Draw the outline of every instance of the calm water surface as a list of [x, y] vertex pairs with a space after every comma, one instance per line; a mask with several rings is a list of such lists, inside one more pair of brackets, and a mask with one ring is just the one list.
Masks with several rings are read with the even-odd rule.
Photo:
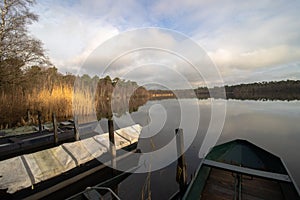
[[[209, 99], [205, 100], [191, 99], [166, 99], [168, 100], [149, 101], [136, 112], [126, 115], [114, 119], [117, 127], [122, 127], [134, 123], [138, 123], [144, 126], [138, 146], [143, 152], [159, 151], [152, 156], [145, 168], [150, 167], [154, 168], [162, 164], [167, 166], [150, 173], [143, 173], [133, 174], [119, 184], [119, 196], [123, 199], [146, 199], [150, 197], [153, 199], [167, 199], [178, 190], [178, 184], [176, 181], [176, 166], [177, 162], [171, 162], [176, 157], [176, 145], [174, 142], [174, 132], [175, 128], [182, 127], [184, 132], [184, 140], [187, 150], [185, 154], [187, 165], [188, 180], [194, 174], [199, 162], [199, 158], [198, 154], [203, 140], [206, 135], [211, 118], [212, 101], [217, 107], [226, 104], [226, 118], [222, 132], [217, 141], [218, 144], [235, 139], [245, 139], [281, 157], [286, 164], [297, 184], [300, 185], [300, 163], [299, 159], [300, 145], [300, 101], [293, 101], [289, 102], [281, 101], [250, 101], [228, 100], [217, 100]], [[141, 163], [146, 161], [141, 158]]]

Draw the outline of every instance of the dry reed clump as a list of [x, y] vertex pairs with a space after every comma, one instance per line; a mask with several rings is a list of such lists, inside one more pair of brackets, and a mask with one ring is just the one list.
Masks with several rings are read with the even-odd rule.
[[[50, 121], [53, 112], [55, 112], [58, 119], [64, 119], [72, 117], [73, 113], [72, 107], [73, 91], [73, 87], [67, 86], [54, 86], [51, 91], [46, 89], [38, 90], [34, 89], [31, 93], [23, 95], [21, 91], [15, 91], [11, 93], [2, 93], [0, 97], [0, 103], [1, 115], [0, 120], [1, 128], [5, 128], [14, 126], [19, 124], [23, 124], [30, 121], [35, 124], [37, 123], [37, 112], [41, 110], [43, 122]], [[28, 119], [27, 114], [26, 115], [28, 108], [31, 114], [31, 119]]]
[[57, 118], [62, 118], [60, 119], [71, 117], [72, 115], [72, 105], [73, 89], [72, 87], [60, 86], [55, 86], [51, 91], [49, 90], [44, 89], [40, 91], [34, 91], [32, 94], [28, 95], [28, 106], [30, 110], [32, 110], [33, 113], [37, 113], [37, 111], [41, 111], [42, 114], [45, 121], [49, 121], [51, 119], [52, 113], [56, 114]]
[[73, 115], [79, 116], [78, 117], [78, 122], [81, 123], [85, 123], [89, 121], [89, 120], [86, 119], [94, 118], [96, 118], [92, 116], [96, 116], [95, 101], [94, 95], [93, 91], [87, 90], [83, 88], [79, 88], [77, 87], [73, 97], [73, 107], [72, 105], [73, 111]]
[[[86, 83], [83, 81], [79, 81], [72, 85], [67, 85], [59, 84], [52, 87], [44, 87], [40, 89], [36, 88], [30, 91], [24, 91], [21, 89], [12, 90], [11, 92], [3, 93], [5, 92], [0, 93], [0, 127], [1, 129], [10, 127], [34, 124], [38, 125], [38, 111], [40, 111], [42, 116], [42, 123], [51, 121], [52, 114], [55, 113], [58, 121], [69, 119], [76, 115], [79, 123], [85, 123], [92, 120], [99, 119], [103, 117], [109, 118], [112, 116], [112, 112], [121, 114], [129, 111], [130, 112], [137, 110], [138, 106], [143, 105], [147, 100], [147, 93], [145, 89], [139, 89], [122, 86], [112, 96], [113, 89], [113, 85], [101, 85], [93, 83]], [[113, 104], [113, 111], [112, 108], [112, 98], [114, 99]], [[27, 111], [31, 114], [29, 116]]]
[[23, 107], [21, 106], [26, 100], [23, 95], [19, 95], [23, 93], [16, 92], [14, 91], [13, 93], [7, 94], [3, 92], [1, 93], [0, 100], [0, 114], [1, 112], [0, 119], [0, 127], [1, 129], [10, 127], [18, 122], [16, 119], [16, 118], [20, 119], [22, 115], [26, 113], [27, 112], [23, 112]]

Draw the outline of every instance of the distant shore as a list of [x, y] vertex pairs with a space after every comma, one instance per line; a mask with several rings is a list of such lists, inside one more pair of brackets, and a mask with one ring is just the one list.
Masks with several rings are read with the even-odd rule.
[[234, 85], [230, 86], [209, 88], [205, 87], [200, 87], [195, 89], [177, 90], [149, 90], [151, 95], [151, 99], [179, 98], [189, 98], [196, 97], [200, 99], [205, 99], [213, 97], [216, 98], [234, 99], [247, 100], [245, 99], [254, 100], [300, 100], [300, 80], [287, 80], [285, 81], [278, 81], [264, 82], [244, 84]]

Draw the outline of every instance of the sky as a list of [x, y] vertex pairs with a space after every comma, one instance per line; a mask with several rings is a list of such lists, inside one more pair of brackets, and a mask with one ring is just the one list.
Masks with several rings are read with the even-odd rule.
[[[159, 1], [135, 0], [122, 1], [100, 0], [39, 0], [32, 10], [39, 15], [39, 21], [29, 27], [31, 33], [43, 42], [48, 55], [52, 62], [61, 73], [87, 73], [93, 76], [106, 74], [134, 80], [141, 84], [160, 84], [168, 87], [183, 88], [188, 86], [217, 85], [221, 83], [232, 85], [232, 84], [293, 79], [300, 79], [300, 0], [255, 0], [251, 1], [229, 0], [184, 0], [163, 0]], [[127, 52], [136, 48], [149, 47], [153, 45], [154, 49]], [[123, 55], [113, 64], [107, 71], [107, 65], [119, 55]], [[193, 60], [196, 64], [192, 68], [189, 59]], [[157, 50], [161, 47], [165, 52]], [[211, 73], [217, 73], [212, 78]], [[207, 58], [212, 62], [208, 63]]]

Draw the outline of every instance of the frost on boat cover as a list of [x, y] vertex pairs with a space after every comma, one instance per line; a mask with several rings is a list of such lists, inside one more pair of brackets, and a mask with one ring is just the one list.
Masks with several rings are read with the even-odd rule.
[[[94, 159], [100, 156], [109, 150], [109, 136], [107, 132], [93, 137], [70, 143], [65, 143], [59, 146], [41, 151], [16, 157], [1, 161], [0, 164], [0, 189], [8, 189], [7, 193], [13, 193], [19, 190], [29, 187], [34, 184], [44, 181], [68, 171], [78, 166]], [[123, 128], [115, 131], [115, 141], [116, 149], [120, 149], [138, 141], [138, 140], [142, 127], [138, 124], [129, 127]]]

